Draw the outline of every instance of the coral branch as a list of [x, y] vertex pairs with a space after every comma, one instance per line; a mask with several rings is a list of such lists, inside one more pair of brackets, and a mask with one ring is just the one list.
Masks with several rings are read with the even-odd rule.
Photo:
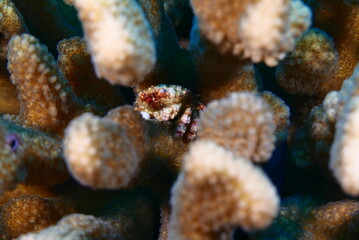
[[156, 53], [151, 31], [150, 27], [143, 13], [141, 8], [136, 1], [130, 0], [121, 1], [117, 0], [113, 1], [109, 0], [75, 0], [74, 3], [79, 12], [79, 16], [83, 24], [86, 37], [98, 77], [105, 77], [110, 83], [131, 86], [136, 85], [143, 80], [146, 75], [151, 71], [155, 64], [156, 60]]

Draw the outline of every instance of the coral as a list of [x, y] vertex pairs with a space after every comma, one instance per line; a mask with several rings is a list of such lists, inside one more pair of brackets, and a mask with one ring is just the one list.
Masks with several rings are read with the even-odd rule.
[[22, 34], [11, 39], [8, 46], [8, 68], [11, 74], [11, 80], [17, 87], [19, 93], [21, 108], [20, 114], [23, 119], [25, 125], [61, 134], [64, 128], [71, 119], [82, 111], [83, 107], [70, 87], [67, 81], [59, 71], [52, 55], [48, 53], [46, 47], [40, 44], [36, 38], [27, 34]]
[[0, 196], [0, 206], [4, 205], [12, 199], [17, 198], [23, 196], [35, 196], [46, 199], [50, 198], [54, 198], [57, 197], [57, 196], [54, 191], [50, 188], [39, 185], [23, 184], [18, 184], [15, 189], [11, 190], [4, 191], [3, 195]]
[[310, 125], [311, 123], [310, 132], [314, 139], [319, 140], [324, 140], [331, 143], [333, 139], [334, 127], [334, 126], [329, 120], [326, 114], [326, 112], [322, 104], [313, 108], [310, 114]]
[[2, 145], [1, 154], [1, 162], [0, 193], [5, 190], [14, 188], [17, 183], [24, 181], [27, 183], [49, 186], [64, 182], [68, 177], [65, 164], [62, 158], [62, 151], [61, 142], [59, 138], [48, 135], [36, 130], [27, 129], [7, 121], [1, 120], [0, 124], [1, 140]]
[[283, 100], [278, 97], [271, 92], [269, 91], [263, 91], [260, 96], [269, 104], [272, 110], [274, 119], [273, 118], [276, 127], [275, 132], [276, 136], [276, 140], [277, 142], [281, 142], [285, 140], [286, 138], [286, 132], [289, 126], [290, 122], [289, 118], [290, 116], [290, 110]]
[[[359, 98], [358, 35], [358, 4], [355, 0], [33, 0], [0, 0], [0, 239], [52, 239], [201, 240], [211, 239], [346, 240], [359, 239], [359, 203], [354, 200], [345, 200], [349, 195], [358, 196], [355, 150], [357, 144], [356, 115]], [[284, 201], [279, 209], [279, 200], [292, 195]], [[314, 26], [308, 30], [312, 18]]]
[[346, 200], [331, 202], [323, 204], [322, 201], [313, 197], [303, 196], [296, 196], [284, 199], [278, 216], [274, 221], [270, 228], [264, 231], [256, 233], [252, 236], [251, 240], [267, 240], [271, 239], [290, 240], [304, 240], [308, 239], [319, 240], [325, 240], [340, 239], [344, 240], [355, 239], [358, 237], [358, 231], [355, 227], [358, 221], [358, 215], [359, 205], [358, 201]]
[[327, 80], [331, 90], [336, 90], [340, 89], [342, 82], [352, 75], [353, 70], [359, 61], [359, 44], [358, 40], [359, 32], [358, 28], [359, 18], [359, 6], [345, 4], [343, 0], [318, 0], [310, 2], [313, 9], [313, 26], [323, 30], [331, 37], [334, 39], [336, 49], [339, 55], [339, 68], [337, 73], [332, 75], [330, 79]]
[[199, 139], [209, 139], [234, 152], [236, 155], [255, 162], [262, 162], [268, 160], [271, 155], [274, 148], [275, 136], [274, 137], [275, 125], [271, 108], [264, 100], [252, 93], [243, 92], [241, 93], [233, 93], [223, 99], [214, 101], [209, 104], [200, 116], [198, 128], [198, 135]]
[[128, 0], [124, 1], [96, 0], [91, 1], [87, 0], [75, 0], [74, 3], [79, 12], [79, 16], [83, 24], [86, 37], [95, 67], [97, 76], [106, 78], [111, 84], [132, 85], [137, 85], [151, 71], [155, 64], [156, 60], [156, 53], [151, 31], [150, 27], [140, 7], [137, 2]]
[[32, 233], [21, 236], [18, 240], [44, 240], [50, 238], [54, 240], [67, 239], [72, 240], [79, 239], [98, 240], [117, 239], [121, 239], [121, 235], [116, 231], [114, 226], [110, 222], [99, 219], [92, 216], [80, 214], [72, 214], [63, 218], [54, 226], [48, 228], [44, 230], [39, 233]]
[[315, 240], [342, 239], [354, 239], [359, 236], [359, 232], [355, 227], [358, 221], [359, 207], [359, 202], [352, 200], [342, 200], [344, 201], [330, 202], [325, 205], [315, 208], [310, 213], [313, 217], [306, 219], [303, 225], [303, 232], [299, 239], [307, 239], [309, 238]]
[[94, 191], [88, 188], [83, 188], [78, 186], [74, 188], [66, 193], [64, 197], [69, 198], [75, 207], [77, 214], [64, 217], [57, 225], [50, 227], [37, 234], [29, 233], [22, 237], [38, 237], [42, 239], [107, 239], [106, 235], [101, 236], [110, 230], [113, 235], [114, 239], [136, 240], [140, 239], [149, 240], [154, 239], [157, 234], [157, 221], [159, 217], [157, 200], [153, 193], [147, 189], [142, 187], [129, 191]]
[[160, 208], [161, 212], [161, 228], [160, 228], [158, 240], [168, 240], [168, 227], [170, 216], [170, 206], [166, 204], [162, 204]]
[[201, 86], [198, 91], [202, 101], [206, 104], [213, 100], [217, 100], [225, 97], [228, 93], [236, 91], [245, 91], [256, 92], [258, 87], [257, 84], [254, 66], [246, 61], [241, 61], [236, 57], [230, 54], [221, 53], [216, 45], [209, 41], [203, 33], [198, 28], [198, 21], [195, 20], [191, 33], [190, 45], [189, 46], [196, 69], [196, 74], [199, 79], [199, 85]]
[[180, 85], [184, 87], [193, 89], [196, 85], [196, 80], [194, 76], [193, 67], [188, 51], [180, 48], [175, 30], [172, 25], [170, 20], [165, 11], [164, 5], [164, 1], [160, 0], [139, 0], [139, 2], [147, 19], [151, 26], [156, 50], [157, 60], [154, 68], [136, 88], [136, 93], [137, 93], [146, 89], [153, 85], [163, 84], [172, 85]]
[[[279, 60], [284, 57], [284, 54], [292, 49], [296, 38], [309, 27], [311, 14], [310, 10], [300, 1], [295, 0], [291, 2], [283, 0], [273, 1], [262, 0], [260, 1], [246, 1], [241, 3], [234, 1], [222, 1], [220, 0], [208, 2], [209, 1], [192, 0], [191, 2], [195, 13], [199, 19], [199, 26], [206, 36], [224, 52], [231, 52], [236, 55], [249, 58], [254, 62], [264, 61], [271, 66], [276, 65]], [[212, 10], [216, 8], [219, 12]]]
[[258, 169], [245, 159], [241, 158], [235, 158], [233, 154], [227, 150], [212, 142], [199, 140], [192, 145], [189, 152], [185, 157], [185, 163], [182, 171], [172, 189], [171, 204], [172, 208], [169, 225], [168, 233], [169, 239], [230, 239], [225, 237], [232, 231], [234, 226], [241, 226], [246, 230], [260, 229], [268, 226], [277, 213], [278, 209], [279, 199], [274, 188], [271, 184], [266, 176]]
[[296, 95], [304, 95], [309, 96], [324, 95], [332, 89], [328, 85], [328, 79], [338, 71], [338, 54], [335, 49], [333, 40], [324, 32], [318, 29], [312, 28], [303, 34], [303, 35], [298, 41], [293, 52], [287, 55], [285, 59], [280, 63], [276, 71], [277, 82], [281, 87], [289, 93]]
[[148, 127], [143, 119], [139, 113], [135, 111], [132, 106], [127, 105], [127, 106], [118, 107], [108, 112], [105, 118], [110, 120], [118, 124], [126, 130], [126, 134], [133, 145], [136, 151], [137, 156], [141, 159], [144, 157], [145, 153], [148, 149], [147, 148], [149, 140], [148, 131]]
[[126, 187], [137, 173], [138, 165], [140, 160], [136, 153], [136, 151], [130, 140], [127, 136], [124, 128], [110, 120], [100, 118], [89, 113], [86, 113], [72, 121], [66, 130], [64, 142], [64, 154], [66, 158], [66, 162], [71, 173], [80, 183], [95, 188], [104, 188], [111, 189], [115, 188]]
[[359, 116], [359, 97], [355, 96], [346, 105], [341, 113], [340, 112], [339, 118], [336, 123], [336, 130], [333, 143], [330, 154], [330, 167], [334, 174], [334, 175], [346, 193], [353, 195], [359, 195], [358, 175], [356, 172], [359, 163], [357, 158], [358, 154], [357, 149], [359, 148], [358, 135], [359, 130], [357, 125]]
[[10, 80], [10, 76], [5, 66], [0, 66], [0, 86], [1, 84], [0, 93], [0, 113], [7, 114], [18, 114], [20, 110], [20, 103], [18, 98], [18, 94], [16, 88], [11, 82]]
[[0, 220], [1, 224], [0, 227], [2, 234], [6, 236], [5, 240], [15, 238], [23, 234], [29, 232], [38, 232], [47, 227], [56, 223], [62, 217], [72, 212], [71, 206], [66, 202], [60, 199], [48, 199], [35, 196], [21, 196], [10, 199], [6, 204], [1, 207]]
[[12, 0], [23, 16], [30, 33], [40, 39], [40, 41], [47, 45], [50, 50], [50, 52], [54, 54], [56, 50], [57, 43], [61, 40], [65, 38], [69, 38], [80, 34], [79, 30], [69, 24], [61, 13], [58, 5], [56, 0], [35, 0], [31, 1], [23, 0]]
[[278, 215], [274, 220], [270, 227], [262, 231], [258, 231], [253, 233], [250, 239], [253, 240], [268, 240], [272, 239], [285, 240], [298, 240], [303, 228], [303, 219], [308, 217], [311, 210], [317, 205], [322, 202], [314, 197], [308, 196], [296, 195], [294, 196], [285, 198], [281, 203], [280, 209]]
[[124, 100], [119, 87], [110, 85], [106, 80], [97, 78], [91, 62], [90, 54], [87, 49], [88, 47], [86, 41], [79, 37], [74, 37], [72, 38], [63, 40], [58, 44], [57, 49], [59, 53], [57, 60], [59, 68], [69, 82], [75, 93], [78, 97], [98, 107], [100, 110], [105, 111], [123, 104]]
[[25, 24], [22, 16], [14, 4], [14, 3], [9, 0], [2, 0], [0, 3], [0, 10], [1, 16], [0, 27], [0, 31], [2, 35], [0, 41], [0, 57], [1, 61], [5, 61], [7, 54], [7, 45], [11, 38], [13, 36], [28, 32], [27, 28]]

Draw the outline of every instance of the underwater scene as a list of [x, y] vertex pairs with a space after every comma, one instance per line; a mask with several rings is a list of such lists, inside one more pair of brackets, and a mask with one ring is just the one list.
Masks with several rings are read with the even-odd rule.
[[0, 0], [0, 240], [301, 240], [359, 240], [359, 64], [359, 0]]

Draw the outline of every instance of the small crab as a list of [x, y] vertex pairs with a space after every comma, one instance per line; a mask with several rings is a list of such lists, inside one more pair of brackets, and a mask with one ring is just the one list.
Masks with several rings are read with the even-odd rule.
[[197, 99], [188, 89], [175, 85], [159, 85], [155, 86], [152, 86], [145, 90], [140, 92], [137, 96], [135, 104], [135, 110], [140, 112], [143, 117], [148, 120], [153, 119], [162, 122], [169, 122], [173, 124], [174, 128], [174, 137], [180, 137], [185, 142], [189, 142], [195, 139], [197, 131], [197, 124], [199, 116], [199, 111], [203, 110], [205, 106], [197, 100]]

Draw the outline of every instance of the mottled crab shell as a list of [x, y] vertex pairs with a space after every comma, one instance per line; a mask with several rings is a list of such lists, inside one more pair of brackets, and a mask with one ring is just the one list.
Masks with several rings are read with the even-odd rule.
[[156, 86], [152, 86], [145, 90], [140, 92], [137, 96], [135, 104], [135, 110], [140, 112], [142, 116], [146, 119], [154, 119], [160, 121], [168, 121], [173, 119], [177, 117], [181, 110], [183, 105], [186, 103], [187, 99], [190, 94], [190, 90], [174, 85], [160, 85]]

